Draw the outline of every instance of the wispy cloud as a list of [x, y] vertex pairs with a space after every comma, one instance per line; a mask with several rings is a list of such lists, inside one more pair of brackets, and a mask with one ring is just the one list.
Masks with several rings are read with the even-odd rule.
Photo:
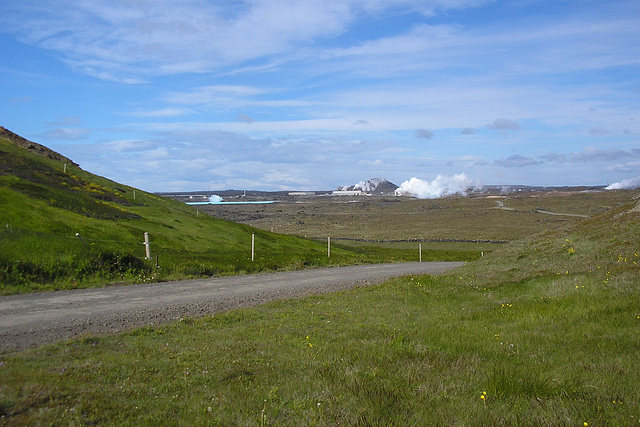
[[221, 102], [232, 99], [245, 99], [253, 96], [260, 95], [272, 92], [274, 90], [257, 87], [234, 85], [212, 85], [210, 86], [204, 86], [196, 88], [190, 91], [182, 92], [171, 92], [164, 95], [164, 100], [169, 103], [190, 105], [207, 104], [214, 102]]
[[606, 135], [611, 133], [611, 131], [607, 129], [601, 128], [595, 128], [593, 127], [589, 129], [588, 133], [592, 135]]
[[9, 99], [10, 104], [15, 105], [24, 104], [28, 103], [32, 101], [32, 97], [30, 96], [25, 96], [21, 97], [16, 97]]
[[520, 155], [513, 155], [503, 159], [499, 159], [494, 161], [494, 165], [498, 166], [511, 168], [518, 167], [524, 167], [529, 166], [540, 165], [542, 162], [529, 157], [524, 156]]
[[415, 132], [415, 137], [418, 138], [427, 139], [431, 139], [434, 135], [435, 134], [431, 131], [427, 129], [417, 129]]
[[615, 161], [623, 159], [640, 158], [640, 149], [623, 150], [619, 149], [601, 149], [594, 147], [586, 147], [580, 152], [572, 153], [570, 156], [570, 160], [576, 162], [608, 161]]
[[249, 123], [253, 123], [254, 121], [254, 120], [251, 116], [244, 114], [240, 114], [236, 117], [242, 122]]
[[631, 161], [640, 158], [640, 149], [632, 149], [628, 150], [616, 149], [602, 149], [595, 147], [585, 147], [584, 149], [578, 152], [566, 153], [547, 153], [538, 157], [548, 162], [565, 163], [569, 162], [576, 163], [606, 162], [613, 161], [627, 160]]
[[438, 10], [456, 9], [475, 6], [481, 3], [477, 1], [407, 0], [389, 2], [353, 0], [328, 0], [320, 2], [306, 2], [286, 0], [217, 3], [205, 3], [195, 0], [152, 2], [125, 2], [66, 0], [61, 5], [42, 2], [17, 3], [6, 9], [3, 21], [12, 30], [20, 33], [26, 42], [59, 52], [77, 69], [90, 75], [104, 79], [134, 82], [145, 80], [144, 76], [190, 72], [200, 73], [243, 62], [285, 52], [302, 43], [311, 43], [318, 38], [335, 36], [344, 33], [352, 21], [361, 14], [379, 14], [389, 8], [428, 13]]
[[81, 119], [78, 117], [72, 116], [69, 116], [65, 117], [60, 117], [55, 120], [46, 124], [50, 126], [79, 126], [81, 123]]
[[74, 141], [85, 138], [92, 132], [88, 129], [74, 128], [57, 128], [45, 132], [40, 135], [42, 138], [49, 139], [65, 140]]
[[156, 110], [140, 111], [135, 111], [123, 113], [125, 115], [134, 117], [153, 118], [172, 117], [190, 114], [194, 111], [184, 108], [178, 108], [168, 107]]
[[488, 129], [501, 130], [516, 130], [520, 129], [520, 125], [514, 120], [501, 118], [495, 120], [487, 125]]
[[[183, 176], [186, 169], [196, 182], [207, 183], [198, 188], [209, 188], [212, 182], [218, 183], [218, 188], [238, 188], [239, 183], [251, 176], [252, 188], [270, 188], [311, 189], [326, 188], [333, 172], [331, 168], [317, 168], [318, 164], [328, 163], [346, 168], [358, 164], [366, 168], [386, 168], [381, 158], [390, 150], [388, 144], [383, 141], [360, 141], [342, 137], [312, 138], [308, 137], [252, 138], [243, 134], [216, 130], [182, 130], [178, 131], [156, 131], [154, 139], [142, 140], [121, 140], [99, 144], [88, 154], [79, 144], [75, 150], [74, 156], [82, 166], [98, 173], [105, 173], [109, 164], [109, 174], [138, 170], [139, 180], [146, 174], [155, 175], [158, 167], [163, 171], [163, 182], [173, 182]], [[116, 152], [119, 160], [116, 165], [108, 161]], [[152, 183], [145, 181], [145, 188]], [[277, 177], [281, 178], [281, 182], [277, 183]]]

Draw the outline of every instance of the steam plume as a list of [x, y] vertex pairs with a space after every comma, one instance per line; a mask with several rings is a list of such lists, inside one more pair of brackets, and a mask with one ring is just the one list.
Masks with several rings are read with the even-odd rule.
[[211, 195], [209, 199], [209, 203], [213, 204], [222, 202], [222, 197], [217, 195]]
[[473, 186], [476, 189], [481, 189], [482, 185], [479, 181], [475, 183], [464, 173], [456, 174], [450, 177], [448, 176], [439, 175], [431, 182], [414, 177], [407, 181], [403, 182], [396, 191], [396, 195], [408, 195], [419, 198], [428, 199], [443, 197], [456, 194], [465, 195]]
[[637, 177], [623, 180], [619, 182], [611, 184], [604, 189], [608, 190], [629, 189], [634, 189], [640, 187], [640, 176]]

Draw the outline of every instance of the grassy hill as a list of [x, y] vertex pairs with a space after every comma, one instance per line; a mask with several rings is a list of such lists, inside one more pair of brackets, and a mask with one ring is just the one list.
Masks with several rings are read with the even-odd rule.
[[[294, 269], [310, 266], [378, 261], [388, 259], [385, 255], [363, 256], [358, 250], [334, 247], [328, 260], [325, 244], [291, 236], [280, 235], [211, 217], [181, 203], [127, 186], [84, 171], [69, 159], [39, 144], [29, 141], [0, 127], [0, 253], [0, 294], [104, 285], [108, 283], [135, 283], [223, 274], [233, 274], [280, 269]], [[150, 235], [151, 260], [146, 260], [143, 243], [145, 231]], [[251, 262], [251, 236], [255, 233], [255, 260]]]

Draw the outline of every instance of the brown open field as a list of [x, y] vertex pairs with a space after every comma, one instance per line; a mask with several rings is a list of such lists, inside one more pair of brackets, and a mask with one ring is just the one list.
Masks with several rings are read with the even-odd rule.
[[285, 198], [272, 204], [205, 205], [197, 206], [200, 210], [214, 216], [260, 228], [265, 230], [314, 238], [385, 240], [420, 240], [511, 241], [596, 215], [623, 203], [627, 203], [637, 192], [621, 191], [524, 191], [505, 196], [487, 193], [465, 197], [457, 196], [437, 199], [423, 200], [404, 197], [366, 196], [325, 196]]

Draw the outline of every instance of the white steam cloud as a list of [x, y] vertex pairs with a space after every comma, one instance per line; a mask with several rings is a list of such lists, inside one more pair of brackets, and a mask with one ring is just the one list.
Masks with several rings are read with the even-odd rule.
[[211, 195], [209, 199], [209, 203], [214, 204], [222, 202], [222, 197], [217, 195]]
[[367, 181], [361, 181], [357, 184], [353, 185], [355, 190], [360, 190], [366, 192], [370, 192], [368, 193], [375, 191], [379, 185], [385, 181], [387, 181], [383, 178], [373, 178]]
[[637, 177], [623, 180], [619, 182], [611, 184], [604, 189], [608, 190], [629, 189], [634, 189], [640, 187], [640, 176]]
[[437, 198], [459, 194], [464, 196], [473, 188], [476, 190], [481, 190], [483, 186], [479, 180], [475, 182], [464, 173], [456, 174], [450, 177], [448, 176], [439, 175], [431, 182], [414, 177], [409, 180], [402, 183], [395, 191], [396, 195], [408, 195], [423, 199], [430, 199]]

